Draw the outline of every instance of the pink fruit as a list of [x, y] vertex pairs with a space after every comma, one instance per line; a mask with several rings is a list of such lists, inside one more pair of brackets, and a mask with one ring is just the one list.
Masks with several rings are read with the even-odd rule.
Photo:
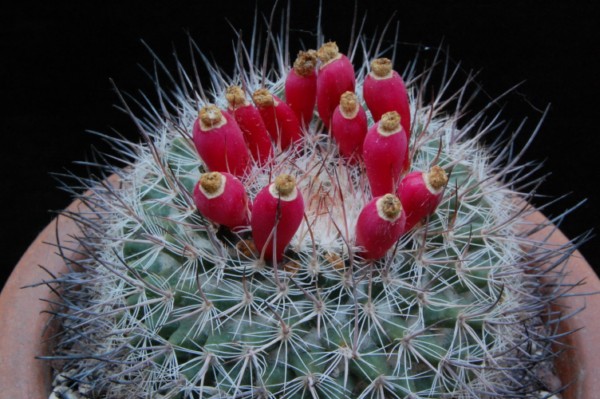
[[297, 143], [303, 136], [303, 132], [301, 128], [300, 123], [293, 110], [285, 103], [266, 89], [258, 89], [253, 94], [253, 100], [257, 107], [268, 131], [274, 141], [280, 149], [284, 150], [294, 143]]
[[340, 53], [335, 41], [326, 43], [318, 50], [317, 55], [321, 62], [317, 78], [317, 107], [319, 115], [326, 127], [329, 127], [331, 118], [335, 109], [338, 105], [342, 94], [347, 91], [355, 92], [355, 79], [353, 66], [350, 61], [345, 55]]
[[222, 112], [219, 108], [214, 105], [207, 105], [200, 110], [198, 119], [195, 122], [193, 128], [193, 141], [200, 156], [210, 171], [228, 172], [236, 176], [242, 176], [245, 172], [249, 164], [249, 153], [245, 143], [243, 135], [239, 127], [233, 118], [227, 113]]
[[448, 177], [445, 171], [439, 166], [434, 166], [427, 172], [416, 171], [410, 173], [403, 178], [397, 190], [397, 194], [401, 201], [404, 210], [406, 214], [406, 231], [412, 229], [421, 219], [432, 214], [442, 200], [444, 189], [448, 181]]
[[407, 140], [400, 122], [400, 117], [397, 112], [392, 111], [383, 115], [380, 121], [372, 126], [368, 131], [363, 144], [363, 156], [367, 175], [371, 188], [372, 195], [375, 197], [390, 193], [396, 192], [398, 185], [407, 165], [407, 158], [409, 157]]
[[285, 94], [286, 102], [294, 112], [299, 120], [304, 126], [308, 126], [312, 120], [314, 108], [316, 100], [317, 80], [317, 76], [315, 70], [317, 60], [316, 53], [313, 49], [307, 52], [300, 51], [286, 79], [285, 86]]
[[367, 116], [365, 110], [360, 106], [357, 96], [352, 92], [345, 92], [340, 99], [340, 103], [336, 108], [333, 114], [331, 126], [331, 132], [338, 146], [340, 155], [351, 160], [357, 160], [357, 158], [362, 157], [363, 143], [368, 130]]
[[227, 90], [226, 95], [229, 105], [229, 110], [234, 117], [243, 134], [244, 138], [252, 156], [255, 161], [262, 165], [272, 157], [273, 153], [272, 143], [264, 123], [258, 110], [250, 103], [246, 99], [243, 90], [238, 86], [230, 86]]
[[386, 195], [374, 198], [363, 208], [358, 218], [356, 226], [356, 245], [361, 248], [360, 255], [366, 259], [375, 260], [384, 257], [388, 250], [395, 244], [405, 231], [405, 221], [406, 221], [400, 200], [394, 194], [386, 194]]
[[392, 69], [392, 64], [390, 60], [386, 58], [379, 58], [371, 61], [371, 72], [366, 76], [363, 87], [363, 96], [368, 107], [372, 114], [374, 120], [379, 121], [383, 114], [387, 112], [394, 111], [398, 112], [401, 118], [401, 122], [408, 140], [410, 140], [410, 133], [411, 119], [408, 95], [404, 81], [397, 72]]
[[225, 172], [211, 172], [202, 174], [198, 183], [195, 187], [193, 193], [196, 206], [199, 212], [208, 219], [217, 224], [223, 225], [233, 229], [240, 227], [249, 225], [249, 219], [248, 198], [243, 185], [235, 176]]
[[257, 249], [266, 260], [272, 260], [281, 261], [286, 247], [293, 237], [302, 221], [304, 212], [304, 202], [301, 194], [297, 188], [294, 176], [283, 174], [277, 177], [274, 182], [261, 190], [257, 195], [253, 203], [251, 219], [252, 236]]

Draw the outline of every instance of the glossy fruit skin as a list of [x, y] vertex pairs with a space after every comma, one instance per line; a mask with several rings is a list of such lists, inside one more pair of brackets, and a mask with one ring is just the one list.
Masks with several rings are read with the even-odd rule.
[[308, 126], [313, 118], [313, 114], [316, 101], [317, 83], [317, 76], [314, 71], [310, 74], [306, 76], [301, 76], [292, 68], [289, 73], [285, 83], [285, 94], [286, 102], [294, 112], [300, 122], [304, 126]]
[[371, 188], [372, 195], [375, 197], [395, 192], [399, 184], [406, 167], [408, 155], [408, 145], [406, 137], [402, 129], [396, 133], [389, 135], [382, 134], [379, 130], [379, 122], [373, 125], [368, 131], [363, 144], [363, 157], [367, 175]]
[[379, 215], [377, 208], [377, 202], [381, 197], [376, 197], [366, 204], [358, 218], [356, 225], [356, 245], [362, 248], [360, 255], [365, 259], [376, 260], [384, 257], [387, 253], [404, 233], [406, 230], [405, 228], [406, 218], [403, 211], [395, 221], [390, 221], [383, 218]]
[[344, 116], [338, 104], [333, 114], [331, 128], [331, 132], [339, 149], [339, 153], [345, 158], [355, 161], [362, 157], [363, 147], [364, 140], [368, 130], [368, 125], [367, 116], [365, 110], [359, 106], [357, 114], [351, 119]]
[[239, 177], [243, 176], [249, 165], [250, 155], [244, 139], [243, 134], [234, 118], [227, 112], [222, 112], [223, 117], [226, 119], [226, 123], [222, 126], [206, 130], [201, 127], [201, 123], [198, 119], [194, 122], [193, 129], [193, 140], [196, 148], [200, 156], [210, 171], [227, 172]]
[[384, 113], [391, 111], [395, 111], [399, 113], [401, 117], [401, 122], [408, 140], [410, 139], [411, 129], [411, 117], [408, 93], [404, 81], [396, 71], [392, 71], [391, 76], [387, 78], [375, 78], [371, 72], [366, 76], [363, 87], [363, 97], [375, 121], [379, 121]]
[[425, 176], [426, 172], [419, 171], [415, 171], [406, 175], [402, 180], [397, 191], [397, 195], [400, 199], [406, 216], [406, 229], [410, 231], [420, 220], [433, 213], [443, 198], [443, 189], [436, 193], [429, 190], [425, 182]]
[[200, 182], [195, 185], [193, 194], [195, 203], [200, 213], [213, 222], [234, 229], [249, 225], [249, 200], [244, 187], [240, 180], [231, 174], [225, 172], [221, 172], [224, 178], [224, 188], [221, 194], [212, 198], [206, 195], [200, 187]]
[[264, 165], [273, 155], [273, 146], [265, 125], [259, 111], [253, 105], [248, 103], [248, 104], [236, 107], [235, 109], [229, 109], [229, 111], [234, 117], [243, 134], [245, 140], [253, 159], [261, 165]]
[[263, 188], [257, 195], [253, 203], [252, 209], [251, 222], [252, 236], [257, 249], [261, 255], [264, 254], [264, 259], [268, 261], [274, 260], [279, 262], [283, 259], [284, 251], [296, 232], [302, 221], [304, 212], [304, 203], [302, 195], [298, 191], [296, 196], [291, 200], [287, 200], [273, 195], [271, 188], [272, 184]]
[[320, 117], [326, 127], [329, 127], [332, 115], [335, 109], [339, 104], [341, 95], [347, 91], [355, 92], [355, 79], [354, 70], [351, 62], [344, 54], [340, 54], [338, 58], [331, 61], [321, 66], [317, 78], [317, 109]]
[[278, 148], [284, 150], [301, 140], [304, 134], [299, 121], [296, 115], [290, 106], [273, 94], [274, 105], [270, 106], [257, 106], [257, 108], [271, 138]]

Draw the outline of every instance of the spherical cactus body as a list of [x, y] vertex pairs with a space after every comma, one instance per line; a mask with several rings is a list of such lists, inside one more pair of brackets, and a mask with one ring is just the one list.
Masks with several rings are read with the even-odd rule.
[[[486, 150], [478, 140], [485, 132], [494, 132], [481, 113], [466, 124], [465, 111], [443, 96], [428, 104], [429, 93], [419, 93], [435, 78], [435, 69], [409, 74], [412, 114], [407, 115], [406, 94], [396, 86], [397, 76], [371, 83], [371, 60], [396, 53], [373, 50], [371, 40], [357, 39], [348, 59], [330, 42], [321, 47], [316, 78], [293, 76], [282, 49], [288, 49], [268, 28], [265, 38], [274, 62], [240, 40], [235, 51], [248, 59], [233, 61], [231, 67], [210, 65], [212, 90], [206, 91], [186, 78], [178, 90], [158, 92], [173, 114], [164, 116], [163, 108], [147, 110], [135, 120], [147, 140], [123, 150], [128, 166], [113, 169], [120, 179], [115, 186], [83, 179], [78, 182], [91, 189], [84, 202], [91, 208], [73, 216], [83, 227], [75, 249], [62, 242], [60, 251], [70, 263], [70, 272], [53, 280], [62, 301], [54, 313], [63, 324], [50, 358], [57, 367], [57, 396], [69, 390], [91, 398], [257, 399], [428, 398], [533, 398], [548, 387], [541, 380], [538, 365], [556, 356], [557, 318], [553, 300], [568, 291], [557, 283], [547, 284], [539, 276], [557, 272], [553, 255], [521, 233], [526, 208], [514, 174], [530, 177], [511, 160], [505, 168], [496, 154], [513, 154], [514, 143]], [[454, 100], [464, 98], [470, 87], [461, 87], [458, 93], [443, 93]], [[244, 91], [254, 94], [255, 108], [245, 100]], [[456, 87], [443, 79], [433, 87]], [[372, 83], [376, 100], [367, 100]], [[561, 247], [560, 260], [570, 250]], [[125, 148], [119, 138], [114, 147]], [[315, 47], [325, 40], [318, 36]]]

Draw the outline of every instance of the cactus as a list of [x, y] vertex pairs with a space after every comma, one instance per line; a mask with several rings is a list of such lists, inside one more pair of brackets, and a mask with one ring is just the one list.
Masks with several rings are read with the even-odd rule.
[[[534, 397], [548, 387], [535, 370], [554, 356], [555, 318], [549, 304], [565, 290], [558, 284], [546, 284], [539, 277], [553, 269], [552, 254], [532, 245], [518, 229], [526, 212], [520, 187], [530, 187], [529, 169], [518, 165], [507, 144], [484, 149], [479, 143], [482, 136], [494, 131], [495, 123], [486, 123], [481, 112], [459, 126], [462, 102], [468, 98], [468, 83], [456, 93], [441, 92], [428, 104], [419, 88], [428, 82], [433, 72], [404, 76], [412, 121], [407, 127], [394, 107], [406, 111], [403, 97], [378, 95], [378, 84], [370, 84], [369, 95], [379, 110], [389, 105], [392, 111], [375, 122], [368, 111], [369, 134], [377, 134], [377, 123], [396, 123], [386, 135], [398, 138], [395, 157], [385, 153], [374, 138], [360, 155], [337, 147], [344, 134], [336, 131], [335, 141], [327, 127], [342, 94], [350, 89], [363, 109], [368, 110], [362, 92], [372, 61], [386, 55], [372, 52], [364, 39], [354, 42], [352, 54], [365, 54], [364, 60], [349, 59], [328, 42], [318, 52], [322, 65], [317, 67], [317, 85], [294, 85], [295, 109], [285, 104], [285, 85], [291, 68], [279, 59], [273, 69], [263, 70], [262, 56], [246, 50], [248, 67], [227, 77], [219, 67], [207, 65], [214, 72], [212, 93], [202, 92], [182, 70], [180, 84], [171, 95], [159, 88], [161, 99], [175, 114], [166, 115], [151, 106], [142, 118], [131, 114], [144, 139], [143, 145], [114, 140], [130, 167], [105, 169], [119, 177], [117, 186], [80, 178], [79, 182], [92, 193], [81, 197], [91, 210], [68, 215], [83, 226], [77, 249], [62, 249], [72, 271], [54, 280], [62, 301], [56, 313], [64, 325], [52, 357], [62, 384], [89, 397], [126, 398], [455, 398]], [[256, 102], [272, 140], [272, 148], [253, 153], [241, 149], [242, 133], [233, 114], [254, 93], [270, 102]], [[336, 86], [336, 73], [319, 73], [322, 67], [341, 69], [343, 84]], [[306, 105], [316, 105], [310, 123], [306, 123]], [[227, 101], [233, 85], [241, 103]], [[395, 71], [394, 84], [405, 84]], [[394, 161], [393, 172], [381, 161]], [[213, 126], [206, 114], [219, 116]], [[353, 64], [356, 83], [347, 71]], [[302, 87], [308, 87], [309, 98], [303, 98]], [[326, 57], [335, 48], [333, 61]], [[371, 190], [374, 180], [381, 189]]]

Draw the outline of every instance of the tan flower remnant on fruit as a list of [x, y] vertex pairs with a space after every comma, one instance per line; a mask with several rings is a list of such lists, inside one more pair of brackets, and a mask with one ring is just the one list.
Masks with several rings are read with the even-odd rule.
[[200, 109], [199, 114], [200, 127], [205, 131], [213, 129], [218, 128], [226, 124], [226, 120], [223, 116], [221, 110], [216, 106], [211, 104], [205, 106]]
[[253, 94], [253, 100], [256, 105], [260, 107], [265, 107], [274, 106], [275, 102], [272, 94], [267, 89], [263, 88], [256, 90]]
[[400, 201], [396, 195], [390, 194], [386, 194], [378, 199], [376, 203], [377, 209], [379, 216], [388, 221], [392, 222], [398, 219], [400, 215], [402, 210], [402, 206]]
[[219, 195], [224, 191], [225, 181], [225, 177], [221, 173], [217, 172], [209, 172], [201, 175], [199, 183], [200, 187], [203, 192], [207, 197], [211, 198], [215, 197]]
[[337, 46], [336, 42], [327, 42], [321, 46], [317, 52], [317, 56], [322, 63], [321, 68], [330, 62], [335, 60], [341, 57], [338, 46]]
[[347, 119], [353, 119], [357, 115], [359, 107], [358, 100], [356, 94], [350, 91], [348, 91], [341, 95], [340, 102], [340, 111], [342, 115]]
[[244, 92], [241, 87], [233, 85], [228, 87], [226, 91], [226, 98], [231, 108], [235, 110], [239, 107], [244, 106], [248, 104]]
[[294, 177], [288, 174], [282, 174], [277, 176], [275, 180], [274, 186], [278, 194], [282, 196], [282, 197], [286, 197], [293, 193], [293, 192], [296, 187], [296, 181]]
[[434, 192], [438, 192], [445, 187], [448, 182], [448, 176], [446, 172], [440, 166], [434, 165], [430, 170], [427, 175], [426, 183]]
[[392, 63], [390, 59], [386, 58], [377, 58], [372, 61], [370, 65], [371, 67], [372, 76], [381, 79], [390, 77], [392, 73]]
[[391, 135], [396, 133], [401, 130], [401, 123], [400, 125], [401, 118], [398, 112], [394, 111], [391, 111], [384, 114], [381, 118], [378, 128], [378, 132], [384, 135]]
[[293, 65], [294, 71], [300, 76], [306, 77], [313, 73], [317, 63], [317, 52], [314, 50], [310, 50], [306, 51], [300, 51]]

